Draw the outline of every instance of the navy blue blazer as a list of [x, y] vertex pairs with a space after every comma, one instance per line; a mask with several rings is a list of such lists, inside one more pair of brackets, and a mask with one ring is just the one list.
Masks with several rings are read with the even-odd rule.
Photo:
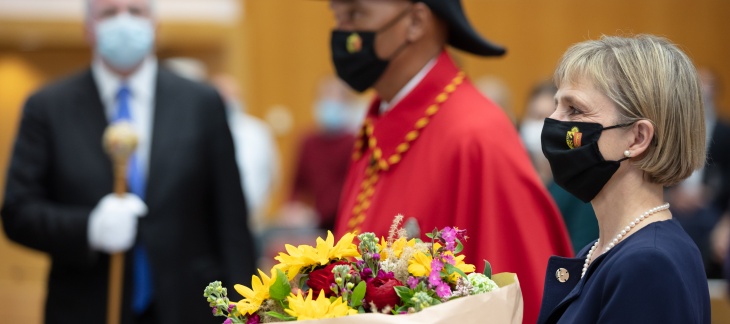
[[699, 250], [677, 221], [673, 219], [649, 224], [624, 240], [608, 252], [596, 258], [588, 268], [585, 277], [581, 279], [581, 273], [587, 252], [594, 242], [584, 248], [576, 258], [551, 257], [548, 264], [543, 297], [538, 323], [710, 323], [710, 301], [707, 281]]

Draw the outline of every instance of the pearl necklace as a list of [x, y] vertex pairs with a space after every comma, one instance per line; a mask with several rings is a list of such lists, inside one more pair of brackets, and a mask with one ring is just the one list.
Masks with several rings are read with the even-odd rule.
[[[665, 203], [665, 204], [655, 207], [645, 212], [627, 225], [609, 244], [605, 249], [603, 253], [606, 253], [622, 240], [625, 236], [626, 238], [628, 232], [646, 218], [651, 215], [667, 209], [668, 209], [670, 205], [669, 203]], [[591, 248], [588, 253], [582, 270], [581, 277], [582, 279], [585, 274], [591, 261], [591, 257], [593, 253], [600, 241], [599, 238]]]

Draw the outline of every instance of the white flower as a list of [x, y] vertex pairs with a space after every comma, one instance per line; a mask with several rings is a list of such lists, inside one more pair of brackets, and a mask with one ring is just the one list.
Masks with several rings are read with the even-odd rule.
[[383, 260], [385, 261], [380, 261], [380, 269], [384, 271], [385, 272], [395, 272], [397, 268], [397, 264], [396, 262], [392, 262], [389, 260]]
[[472, 295], [482, 293], [489, 292], [495, 290], [499, 288], [496, 283], [489, 278], [484, 275], [480, 273], [471, 273], [467, 275], [467, 278], [472, 285], [471, 292]]

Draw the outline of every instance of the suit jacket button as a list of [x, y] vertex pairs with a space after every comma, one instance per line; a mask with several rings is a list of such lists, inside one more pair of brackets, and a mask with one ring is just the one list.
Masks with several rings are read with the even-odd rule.
[[569, 277], [570, 276], [568, 271], [564, 268], [560, 268], [555, 272], [556, 278], [559, 282], [564, 283], [568, 281]]

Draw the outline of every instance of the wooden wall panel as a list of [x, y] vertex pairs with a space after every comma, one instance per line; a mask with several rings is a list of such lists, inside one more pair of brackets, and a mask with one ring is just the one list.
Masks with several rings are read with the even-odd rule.
[[[564, 0], [558, 1], [520, 0], [514, 1], [492, 0], [465, 0], [464, 4], [475, 26], [487, 37], [508, 47], [509, 53], [501, 59], [482, 59], [466, 54], [463, 63], [469, 75], [495, 74], [505, 79], [513, 90], [515, 108], [520, 116], [531, 86], [540, 80], [549, 77], [563, 52], [572, 44], [589, 39], [595, 39], [603, 35], [650, 33], [667, 37], [688, 53], [697, 66], [705, 66], [716, 70], [724, 80], [730, 80], [730, 67], [726, 59], [729, 48], [728, 42], [730, 2], [714, 0], [694, 1], [690, 2], [654, 0], [636, 1], [627, 0], [599, 1]], [[725, 95], [722, 99], [723, 114], [730, 118], [730, 95]]]
[[[489, 39], [508, 48], [508, 54], [501, 58], [483, 58], [460, 52], [454, 52], [466, 72], [474, 79], [484, 75], [492, 75], [503, 79], [510, 89], [512, 106], [517, 116], [521, 116], [529, 90], [534, 84], [550, 77], [562, 53], [572, 44], [606, 34], [652, 33], [665, 36], [681, 46], [693, 59], [697, 65], [712, 67], [730, 86], [730, 67], [725, 60], [730, 50], [728, 42], [730, 2], [719, 0], [679, 1], [653, 0], [636, 1], [632, 0], [597, 1], [571, 0], [548, 1], [540, 0], [463, 0], [467, 13], [475, 27]], [[312, 125], [311, 104], [314, 99], [314, 85], [319, 78], [332, 72], [329, 50], [329, 32], [334, 24], [326, 1], [292, 0], [246, 0], [245, 5], [246, 16], [242, 25], [246, 60], [238, 71], [244, 80], [246, 99], [253, 114], [264, 116], [271, 107], [283, 105], [289, 109], [294, 117], [294, 128], [291, 133], [278, 137], [282, 158], [284, 189], [290, 182], [298, 136]], [[730, 94], [722, 98], [723, 115], [730, 117]], [[279, 191], [274, 206], [287, 195]]]

